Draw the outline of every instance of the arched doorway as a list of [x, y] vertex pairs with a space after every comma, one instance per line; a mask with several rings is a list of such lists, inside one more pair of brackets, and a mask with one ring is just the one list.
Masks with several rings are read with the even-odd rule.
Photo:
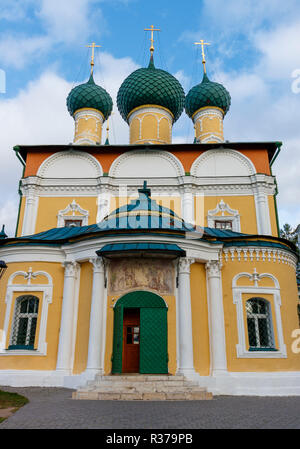
[[113, 344], [112, 373], [138, 372], [145, 374], [168, 374], [167, 327], [167, 307], [163, 299], [159, 296], [151, 292], [141, 291], [136, 291], [126, 294], [118, 300], [114, 308], [114, 331]]

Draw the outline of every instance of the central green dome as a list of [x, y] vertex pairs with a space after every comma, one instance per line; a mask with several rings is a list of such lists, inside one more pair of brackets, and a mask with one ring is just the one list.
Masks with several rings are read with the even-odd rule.
[[91, 108], [95, 109], [99, 111], [103, 114], [105, 121], [111, 113], [113, 107], [113, 103], [111, 98], [107, 91], [100, 86], [98, 86], [94, 81], [92, 73], [87, 83], [82, 84], [72, 89], [67, 98], [67, 106], [69, 113], [73, 116], [76, 111], [83, 108]]
[[184, 108], [185, 96], [184, 90], [178, 80], [172, 75], [164, 70], [155, 68], [152, 56], [148, 67], [138, 69], [129, 75], [122, 84], [118, 92], [117, 99], [117, 105], [120, 113], [124, 120], [128, 122], [128, 116], [131, 111], [137, 107], [150, 104], [164, 107], [171, 111], [174, 117], [174, 122], [179, 118]]
[[186, 96], [185, 107], [186, 112], [189, 117], [192, 117], [195, 112], [201, 108], [206, 107], [217, 107], [223, 110], [224, 115], [228, 112], [231, 102], [231, 98], [229, 93], [226, 89], [222, 84], [210, 81], [205, 72], [201, 83], [193, 87]]

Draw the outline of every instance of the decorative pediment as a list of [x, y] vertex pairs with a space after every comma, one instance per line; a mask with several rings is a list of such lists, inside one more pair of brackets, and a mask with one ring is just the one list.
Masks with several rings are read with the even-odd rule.
[[88, 225], [89, 212], [80, 207], [80, 205], [76, 203], [75, 199], [73, 199], [72, 203], [71, 203], [64, 209], [59, 211], [57, 217], [58, 218], [57, 223], [57, 227], [64, 227], [65, 225], [65, 220], [75, 218], [73, 219], [79, 220], [81, 221], [81, 225], [84, 226]]

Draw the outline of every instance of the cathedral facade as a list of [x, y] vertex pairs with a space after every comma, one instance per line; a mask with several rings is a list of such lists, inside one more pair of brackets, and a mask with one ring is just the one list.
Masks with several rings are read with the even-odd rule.
[[[296, 278], [297, 254], [293, 244], [279, 237], [276, 203], [277, 188], [272, 166], [280, 150], [281, 142], [229, 142], [224, 140], [223, 120], [230, 107], [230, 95], [223, 85], [210, 81], [205, 70], [202, 82], [185, 94], [178, 80], [166, 71], [156, 68], [152, 52], [148, 67], [136, 70], [125, 79], [118, 92], [117, 105], [121, 115], [128, 124], [130, 140], [128, 145], [101, 144], [103, 125], [110, 115], [113, 105], [110, 95], [94, 82], [93, 72], [88, 82], [73, 88], [67, 99], [67, 108], [75, 123], [74, 142], [69, 145], [16, 146], [14, 150], [24, 168], [20, 186], [20, 204], [16, 236], [0, 238], [0, 256], [9, 266], [0, 282], [0, 384], [16, 386], [60, 386], [79, 388], [97, 376], [140, 374], [175, 376], [181, 375], [215, 394], [250, 395], [300, 395], [300, 356], [294, 345], [295, 330], [299, 327], [297, 311], [298, 298]], [[172, 144], [172, 126], [185, 109], [195, 128], [194, 143]]]

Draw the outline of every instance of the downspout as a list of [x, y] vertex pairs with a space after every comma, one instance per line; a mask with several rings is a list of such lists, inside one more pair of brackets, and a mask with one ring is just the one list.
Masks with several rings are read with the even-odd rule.
[[[275, 193], [273, 197], [274, 203], [275, 212], [277, 229], [278, 237], [280, 236], [280, 229], [279, 220], [277, 203], [278, 187], [276, 178], [274, 179], [275, 183]], [[272, 176], [273, 176], [272, 171], [272, 166], [279, 154], [281, 150], [282, 142], [276, 142], [277, 151], [276, 151], [274, 156], [270, 163], [270, 171]]]
[[[21, 207], [22, 195], [21, 188], [20, 190], [21, 181], [20, 179], [19, 184], [18, 190], [19, 198], [19, 203], [17, 220], [15, 233], [15, 237], [17, 237], [17, 232], [19, 224]], [[14, 150], [17, 157], [23, 166], [22, 179], [24, 176], [26, 165], [25, 161], [22, 159], [19, 153], [19, 146], [17, 146], [13, 147], [13, 151]]]

